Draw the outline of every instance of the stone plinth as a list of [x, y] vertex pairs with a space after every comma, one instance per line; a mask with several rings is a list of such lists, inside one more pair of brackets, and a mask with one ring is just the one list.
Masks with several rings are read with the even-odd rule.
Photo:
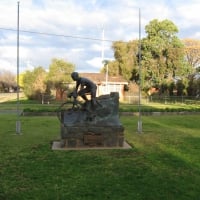
[[123, 134], [124, 128], [121, 126], [104, 126], [106, 127], [100, 126], [63, 126], [62, 124], [61, 129], [61, 146], [64, 147], [74, 148], [75, 147], [93, 146], [106, 147], [114, 147], [118, 146], [121, 147], [123, 146], [124, 138], [124, 132]]
[[119, 120], [118, 110], [119, 98], [118, 93], [112, 93], [108, 95], [101, 96], [96, 99], [96, 105], [91, 105], [90, 101], [85, 104], [79, 109], [72, 109], [60, 112], [61, 130], [61, 147], [66, 148], [70, 148], [93, 147], [122, 147], [124, 143], [124, 129], [122, 125]]

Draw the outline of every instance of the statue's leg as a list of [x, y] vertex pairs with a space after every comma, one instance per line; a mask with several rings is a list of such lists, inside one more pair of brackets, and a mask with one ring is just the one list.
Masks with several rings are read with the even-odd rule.
[[88, 100], [86, 96], [87, 91], [86, 88], [81, 90], [78, 92], [78, 95], [82, 97], [85, 101], [89, 101]]
[[88, 101], [88, 100], [85, 94], [84, 93], [81, 97], [86, 101]]

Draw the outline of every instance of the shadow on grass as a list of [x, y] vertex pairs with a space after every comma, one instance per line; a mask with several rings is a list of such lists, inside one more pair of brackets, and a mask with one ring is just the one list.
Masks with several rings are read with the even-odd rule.
[[41, 200], [57, 199], [90, 200], [100, 200], [104, 199], [119, 200], [143, 200], [141, 199], [156, 200], [166, 199], [173, 200], [185, 200], [198, 199], [200, 195], [199, 186], [200, 179], [199, 160], [199, 116], [189, 116], [143, 117], [144, 129], [144, 134], [138, 134], [135, 130], [137, 123], [137, 117], [122, 117], [121, 119], [126, 131], [126, 137], [133, 145], [133, 149], [125, 150], [67, 151], [52, 151], [50, 141], [57, 139], [59, 135], [59, 123], [57, 119], [53, 117], [22, 117], [23, 136], [17, 137], [10, 136], [11, 127], [15, 126], [15, 118], [11, 116], [0, 116], [1, 132], [0, 137], [1, 141], [0, 146], [0, 198], [10, 200], [36, 199]]
[[11, 157], [3, 163], [1, 173], [4, 174], [3, 179], [0, 180], [1, 195], [7, 199], [29, 199], [34, 196], [34, 199], [44, 200], [47, 199], [77, 199], [94, 200], [108, 199], [119, 200], [146, 199], [150, 200], [167, 199], [176, 199], [184, 200], [197, 199], [199, 196], [198, 184], [199, 180], [199, 176], [194, 176], [193, 172], [199, 172], [178, 157], [172, 154], [162, 150], [157, 154], [144, 154], [138, 150], [84, 151], [80, 151], [58, 152], [50, 151], [48, 145], [35, 145], [24, 149], [17, 155]]

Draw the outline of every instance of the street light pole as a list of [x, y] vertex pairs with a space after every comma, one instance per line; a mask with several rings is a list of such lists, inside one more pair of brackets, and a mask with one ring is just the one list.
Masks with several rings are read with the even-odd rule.
[[16, 129], [16, 133], [19, 134], [21, 133], [21, 128], [20, 117], [19, 102], [19, 6], [20, 2], [18, 0], [17, 5], [18, 3], [17, 16], [17, 114]]

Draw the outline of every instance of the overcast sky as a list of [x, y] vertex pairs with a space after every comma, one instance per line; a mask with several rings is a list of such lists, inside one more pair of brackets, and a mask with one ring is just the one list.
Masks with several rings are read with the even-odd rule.
[[[139, 7], [141, 11], [141, 25], [142, 37], [145, 36], [144, 28], [151, 20], [156, 19], [160, 20], [169, 19], [178, 27], [179, 31], [178, 35], [181, 39], [186, 38], [200, 39], [200, 0], [194, 0], [187, 1], [183, 0], [93, 0], [21, 0], [19, 5], [20, 31], [20, 72], [39, 66], [43, 66], [44, 68], [48, 69], [51, 62], [52, 58], [59, 58], [74, 63], [76, 67], [76, 71], [83, 72], [98, 72], [102, 66], [102, 45], [104, 48], [104, 59], [113, 60], [113, 52], [111, 46], [113, 41], [121, 40], [127, 41], [139, 38], [138, 28], [139, 20]], [[17, 56], [17, 5], [18, 0], [0, 0], [0, 72], [4, 69], [12, 71], [16, 74]], [[104, 29], [104, 46], [102, 41], [103, 34]]]

